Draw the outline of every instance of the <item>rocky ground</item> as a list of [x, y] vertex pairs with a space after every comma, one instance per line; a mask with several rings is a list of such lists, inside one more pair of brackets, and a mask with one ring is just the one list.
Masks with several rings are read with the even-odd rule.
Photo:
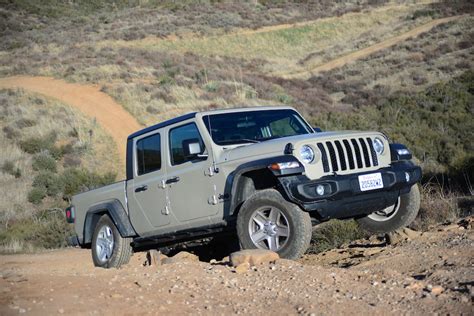
[[147, 253], [135, 253], [129, 265], [121, 269], [106, 270], [93, 267], [89, 250], [69, 249], [33, 254], [0, 256], [0, 315], [12, 315], [20, 313], [45, 315], [58, 314], [230, 314], [283, 314], [287, 315], [354, 314], [423, 314], [427, 313], [450, 314], [474, 314], [474, 236], [472, 228], [474, 221], [472, 217], [452, 224], [435, 227], [429, 232], [421, 233], [405, 230], [386, 238], [378, 237], [358, 241], [340, 248], [316, 255], [307, 255], [298, 262], [286, 260], [250, 267], [233, 268], [225, 257], [222, 261], [201, 262], [192, 254], [182, 253], [172, 258], [152, 258], [152, 265], [147, 264]]

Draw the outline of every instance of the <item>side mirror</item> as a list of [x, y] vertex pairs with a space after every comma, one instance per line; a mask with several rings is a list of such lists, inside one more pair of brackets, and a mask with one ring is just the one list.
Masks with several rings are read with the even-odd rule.
[[208, 155], [204, 155], [201, 153], [205, 150], [201, 147], [201, 144], [197, 138], [193, 138], [195, 139], [188, 139], [183, 141], [182, 143], [184, 152], [184, 156], [187, 158], [207, 158]]
[[323, 130], [319, 127], [313, 127], [313, 130], [317, 133], [321, 133], [322, 131]]

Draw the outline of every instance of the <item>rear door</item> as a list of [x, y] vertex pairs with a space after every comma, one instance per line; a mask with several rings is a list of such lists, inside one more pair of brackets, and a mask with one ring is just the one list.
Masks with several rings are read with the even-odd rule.
[[169, 204], [167, 201], [166, 191], [164, 183], [166, 180], [166, 168], [163, 162], [163, 138], [159, 131], [154, 133], [145, 135], [134, 140], [134, 178], [128, 182], [127, 188], [128, 204], [134, 227], [142, 233], [152, 230], [157, 227], [162, 227], [170, 224], [170, 217]]

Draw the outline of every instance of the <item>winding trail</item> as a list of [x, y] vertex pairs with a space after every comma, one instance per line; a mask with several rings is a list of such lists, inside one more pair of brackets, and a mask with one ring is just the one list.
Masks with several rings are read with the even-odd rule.
[[381, 50], [391, 47], [412, 37], [415, 37], [421, 34], [429, 31], [433, 28], [439, 25], [460, 19], [463, 15], [455, 16], [437, 19], [423, 25], [417, 27], [405, 33], [388, 39], [373, 45], [357, 51], [352, 52], [344, 56], [332, 60], [305, 71], [287, 74], [280, 76], [286, 79], [308, 79], [312, 76], [318, 73], [332, 70], [343, 66], [349, 63], [368, 56]]
[[126, 111], [121, 105], [117, 103], [108, 95], [100, 91], [99, 85], [88, 85], [73, 83], [68, 83], [64, 81], [48, 77], [15, 76], [13, 77], [0, 78], [0, 88], [20, 88], [47, 96], [58, 100], [76, 108], [88, 116], [95, 119], [114, 140], [119, 154], [120, 162], [125, 166], [126, 140], [128, 135], [142, 128], [142, 127], [131, 114]]

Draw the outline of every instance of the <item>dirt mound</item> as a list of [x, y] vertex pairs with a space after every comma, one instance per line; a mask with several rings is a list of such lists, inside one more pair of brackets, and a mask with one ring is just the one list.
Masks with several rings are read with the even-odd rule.
[[232, 313], [261, 314], [265, 313], [290, 314], [368, 313], [373, 314], [401, 313], [418, 314], [432, 313], [473, 314], [472, 252], [474, 241], [472, 226], [473, 219], [469, 218], [457, 223], [437, 227], [427, 233], [413, 234], [394, 245], [388, 245], [385, 237], [359, 241], [341, 248], [316, 255], [307, 255], [299, 262], [278, 259], [274, 262], [251, 267], [242, 274], [231, 265], [228, 258], [219, 261], [201, 262], [190, 254], [182, 253], [166, 264], [144, 264], [147, 260], [145, 252], [135, 254], [130, 264], [119, 270], [107, 270], [93, 267], [89, 250], [71, 249], [52, 251], [38, 254], [1, 256], [0, 274], [0, 315], [11, 315], [26, 312], [37, 314], [81, 314], [90, 313], [125, 314], [160, 313], [183, 314], [225, 314]]
[[0, 88], [20, 88], [45, 95], [45, 96], [57, 99], [65, 103], [78, 109], [89, 117], [96, 119], [99, 124], [112, 136], [117, 145], [117, 148], [123, 167], [125, 164], [126, 140], [128, 135], [138, 130], [142, 127], [131, 114], [126, 111], [122, 106], [118, 104], [108, 95], [100, 91], [100, 87], [95, 85], [87, 85], [71, 83], [48, 77], [37, 77], [17, 76], [15, 77], [0, 78]]

